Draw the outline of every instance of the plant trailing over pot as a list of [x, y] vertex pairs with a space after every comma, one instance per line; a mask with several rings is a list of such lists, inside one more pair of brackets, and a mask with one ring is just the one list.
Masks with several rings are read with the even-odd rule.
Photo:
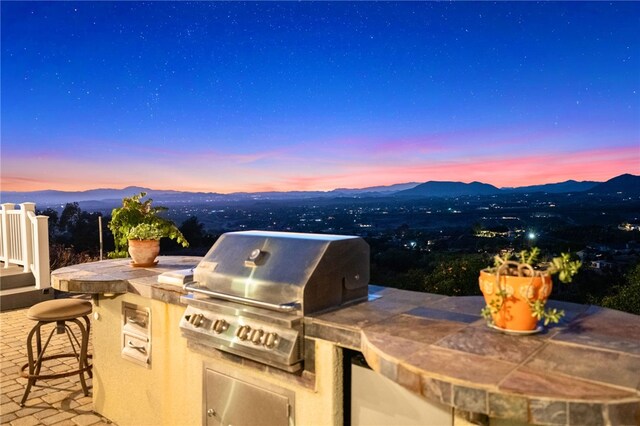
[[152, 206], [152, 199], [140, 200], [147, 195], [144, 191], [131, 197], [123, 198], [122, 207], [112, 209], [112, 217], [108, 227], [114, 235], [115, 251], [108, 254], [110, 258], [126, 257], [128, 248], [133, 241], [155, 241], [159, 248], [159, 240], [164, 237], [170, 238], [185, 247], [189, 245], [187, 241], [175, 224], [170, 220], [160, 217], [158, 213], [168, 210], [166, 207]]
[[534, 247], [529, 251], [523, 251], [519, 253], [517, 260], [511, 260], [512, 252], [502, 256], [495, 256], [495, 266], [480, 271], [479, 284], [487, 304], [481, 313], [490, 325], [501, 329], [522, 331], [535, 330], [539, 320], [543, 320], [545, 326], [551, 323], [557, 323], [564, 316], [564, 312], [556, 309], [546, 309], [546, 302], [552, 288], [552, 276], [557, 274], [560, 281], [566, 283], [570, 282], [581, 266], [581, 261], [571, 260], [571, 256], [566, 252], [548, 262], [539, 262], [540, 249]]
[[130, 229], [128, 236], [128, 240], [160, 240], [164, 236], [162, 232], [158, 227], [153, 224], [142, 223]]

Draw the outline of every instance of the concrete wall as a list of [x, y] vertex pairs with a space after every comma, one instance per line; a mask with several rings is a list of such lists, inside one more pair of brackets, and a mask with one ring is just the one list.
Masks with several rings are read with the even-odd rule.
[[[268, 374], [222, 360], [214, 360], [188, 349], [186, 339], [181, 336], [178, 324], [186, 308], [126, 293], [111, 299], [101, 298], [94, 310], [98, 317], [93, 322], [93, 362], [94, 366], [93, 395], [95, 410], [121, 426], [134, 425], [202, 425], [203, 368], [205, 363], [219, 372], [266, 382], [295, 391], [295, 421], [297, 425], [336, 425], [342, 423], [342, 352], [330, 343], [316, 340], [316, 389], [309, 389]], [[151, 309], [151, 366], [147, 368], [122, 358], [121, 353], [122, 305], [123, 301]]]

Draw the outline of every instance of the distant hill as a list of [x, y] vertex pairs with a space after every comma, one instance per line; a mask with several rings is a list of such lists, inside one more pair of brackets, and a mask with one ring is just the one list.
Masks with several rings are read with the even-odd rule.
[[387, 193], [385, 194], [394, 193], [413, 188], [419, 185], [419, 182], [409, 182], [411, 183], [393, 184], [395, 185], [369, 187], [358, 189], [339, 188], [334, 190], [330, 191], [331, 193], [352, 194], [377, 193]]
[[408, 197], [413, 197], [417, 196], [424, 197], [452, 197], [468, 195], [491, 195], [500, 193], [502, 191], [493, 185], [477, 182], [468, 183], [441, 181], [429, 181], [407, 190], [399, 191], [395, 196]]
[[502, 190], [513, 193], [533, 193], [537, 192], [554, 193], [560, 193], [581, 192], [590, 190], [599, 184], [599, 182], [591, 181], [583, 181], [567, 180], [567, 181], [558, 183], [538, 185], [510, 188], [501, 188]]
[[83, 191], [65, 191], [49, 190], [26, 192], [21, 192], [3, 191], [0, 195], [2, 202], [20, 203], [25, 202], [34, 201], [38, 204], [51, 205], [73, 202], [120, 200], [125, 197], [133, 195], [142, 192], [146, 192], [148, 196], [152, 198], [156, 197], [165, 199], [175, 197], [184, 198], [186, 194], [198, 194], [196, 193], [185, 193], [177, 191], [165, 190], [153, 190], [148, 188], [131, 186], [122, 189], [102, 188]]
[[356, 189], [340, 188], [330, 191], [307, 191], [269, 192], [220, 194], [212, 192], [187, 192], [171, 190], [155, 190], [148, 188], [133, 186], [120, 189], [104, 188], [82, 191], [64, 191], [50, 190], [27, 192], [18, 192], [6, 191], [0, 192], [0, 203], [11, 203], [34, 202], [41, 207], [61, 205], [66, 203], [75, 202], [104, 209], [113, 208], [121, 203], [122, 198], [131, 196], [137, 193], [144, 192], [156, 202], [162, 204], [224, 202], [230, 202], [248, 200], [287, 200], [347, 197], [377, 197], [392, 196], [421, 198], [428, 197], [454, 197], [468, 195], [484, 195], [543, 192], [552, 193], [587, 192], [604, 194], [622, 193], [632, 195], [640, 195], [640, 176], [625, 174], [602, 183], [587, 181], [579, 182], [572, 180], [559, 183], [500, 189], [492, 185], [479, 182], [466, 183], [458, 182], [432, 181], [419, 184], [414, 182], [383, 186], [379, 186]]
[[34, 202], [39, 205], [48, 206], [63, 204], [72, 202], [89, 203], [93, 206], [102, 205], [112, 208], [119, 204], [124, 197], [129, 197], [140, 192], [144, 192], [157, 203], [204, 203], [212, 201], [272, 200], [288, 200], [318, 198], [327, 198], [345, 196], [385, 196], [418, 185], [418, 183], [405, 183], [387, 186], [370, 187], [359, 189], [352, 189], [342, 188], [329, 191], [318, 191], [258, 192], [254, 193], [242, 192], [223, 194], [211, 192], [189, 192], [169, 190], [156, 190], [144, 187], [130, 186], [122, 189], [104, 188], [82, 191], [67, 191], [49, 190], [26, 192], [20, 192], [6, 191], [0, 192], [0, 201], [13, 203]]
[[624, 174], [613, 178], [603, 183], [600, 183], [588, 191], [592, 193], [605, 194], [621, 193], [631, 195], [640, 195], [640, 176], [629, 174]]

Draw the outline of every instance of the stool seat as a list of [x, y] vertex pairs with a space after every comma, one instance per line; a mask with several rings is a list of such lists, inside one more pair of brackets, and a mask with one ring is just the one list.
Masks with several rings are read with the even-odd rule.
[[41, 302], [31, 307], [27, 312], [27, 318], [36, 321], [52, 321], [67, 320], [87, 315], [91, 313], [92, 309], [92, 305], [89, 301], [78, 299], [55, 299], [47, 301]]

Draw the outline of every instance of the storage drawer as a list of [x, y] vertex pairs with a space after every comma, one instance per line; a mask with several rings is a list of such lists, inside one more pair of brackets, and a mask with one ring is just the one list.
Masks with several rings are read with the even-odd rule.
[[122, 351], [122, 356], [145, 366], [149, 364], [150, 360], [150, 343], [148, 339], [135, 335], [123, 333]]
[[149, 335], [149, 318], [150, 316], [148, 310], [144, 309], [140, 309], [128, 304], [123, 304], [123, 331], [129, 333], [147, 336]]
[[148, 368], [150, 367], [151, 355], [151, 315], [150, 308], [131, 304], [123, 302], [122, 308], [121, 353], [123, 358]]

